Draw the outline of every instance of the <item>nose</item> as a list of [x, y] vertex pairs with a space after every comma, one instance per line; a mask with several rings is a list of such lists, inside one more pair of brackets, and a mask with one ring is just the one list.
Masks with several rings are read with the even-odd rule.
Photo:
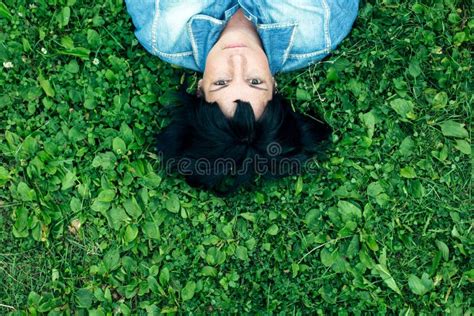
[[243, 55], [239, 54], [234, 54], [236, 55], [231, 55], [229, 59], [230, 65], [233, 69], [234, 75], [237, 78], [242, 78], [245, 70], [246, 63], [246, 59]]

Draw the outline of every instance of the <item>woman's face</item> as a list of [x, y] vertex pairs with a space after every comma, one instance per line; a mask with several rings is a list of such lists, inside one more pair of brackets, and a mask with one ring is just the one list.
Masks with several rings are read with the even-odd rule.
[[219, 41], [211, 50], [208, 55], [202, 81], [200, 80], [199, 85], [205, 95], [207, 102], [217, 102], [223, 113], [228, 117], [232, 117], [235, 111], [236, 105], [234, 101], [239, 100], [249, 102], [253, 109], [255, 117], [258, 119], [263, 112], [268, 101], [272, 99], [274, 85], [274, 81], [269, 66], [268, 59], [262, 47], [255, 42], [229, 39], [224, 41]]

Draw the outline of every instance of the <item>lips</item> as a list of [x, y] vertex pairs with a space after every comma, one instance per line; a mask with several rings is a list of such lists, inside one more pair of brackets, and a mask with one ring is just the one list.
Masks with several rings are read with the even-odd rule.
[[246, 47], [245, 45], [241, 44], [228, 44], [230, 45], [226, 45], [224, 48], [224, 49], [239, 48]]

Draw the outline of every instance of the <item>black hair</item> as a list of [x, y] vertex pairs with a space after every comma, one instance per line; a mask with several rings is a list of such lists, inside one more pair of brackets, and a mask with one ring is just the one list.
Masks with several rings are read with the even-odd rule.
[[236, 108], [233, 117], [226, 117], [216, 103], [209, 103], [202, 97], [182, 92], [179, 98], [183, 104], [176, 109], [171, 122], [157, 137], [157, 147], [167, 171], [176, 171], [184, 176], [190, 185], [213, 190], [218, 193], [230, 193], [241, 185], [248, 183], [256, 176], [276, 178], [299, 173], [304, 164], [320, 150], [322, 142], [327, 139], [331, 131], [330, 127], [322, 121], [294, 112], [284, 98], [276, 92], [267, 104], [260, 118], [256, 119], [250, 103], [236, 99]]

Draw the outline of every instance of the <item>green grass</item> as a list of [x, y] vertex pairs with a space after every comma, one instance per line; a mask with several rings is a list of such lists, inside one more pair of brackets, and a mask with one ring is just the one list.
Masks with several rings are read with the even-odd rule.
[[[261, 181], [231, 197], [223, 198], [188, 187], [180, 176], [165, 176], [154, 148], [154, 135], [169, 122], [168, 107], [186, 72], [170, 66], [145, 52], [134, 38], [132, 26], [121, 0], [109, 0], [98, 3], [70, 0], [40, 0], [36, 1], [4, 0], [0, 4], [0, 276], [0, 314], [49, 314], [108, 315], [117, 314], [195, 313], [374, 314], [472, 314], [473, 250], [471, 135], [473, 22], [468, 1], [407, 1], [385, 0], [364, 2], [353, 32], [331, 57], [303, 71], [276, 76], [281, 91], [298, 111], [314, 110], [322, 115], [334, 128], [333, 143], [313, 172], [276, 181]], [[195, 85], [198, 76], [188, 78]]]

